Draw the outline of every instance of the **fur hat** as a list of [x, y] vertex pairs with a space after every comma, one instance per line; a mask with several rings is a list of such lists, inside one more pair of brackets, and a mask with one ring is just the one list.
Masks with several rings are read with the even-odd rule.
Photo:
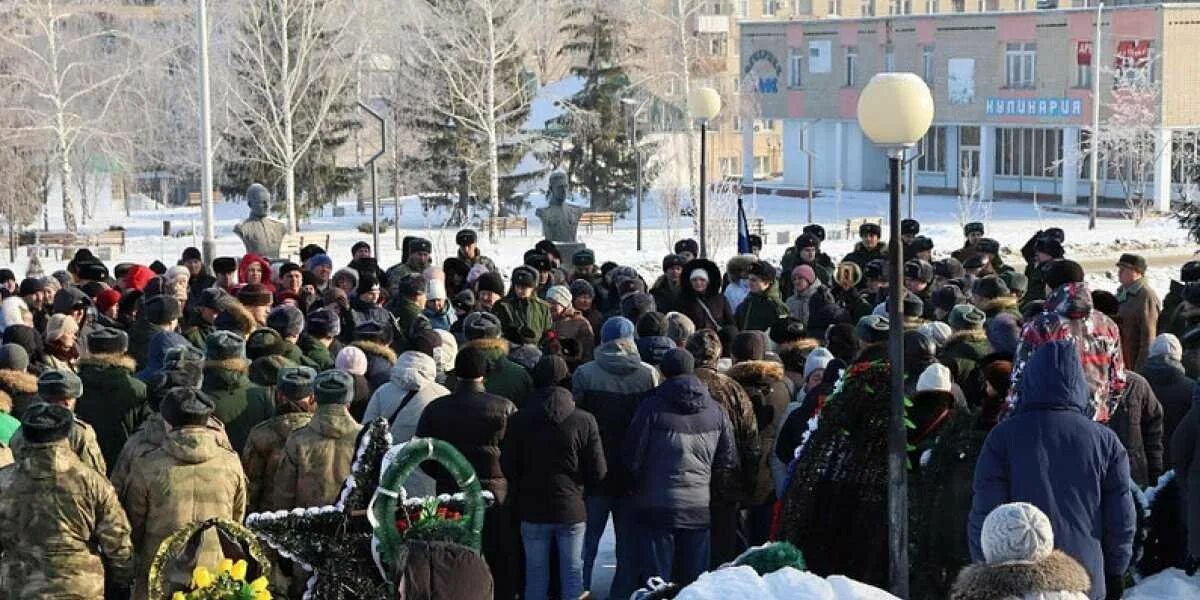
[[470, 312], [474, 309], [476, 302], [476, 298], [474, 293], [470, 288], [459, 291], [451, 300], [451, 304], [454, 309], [466, 312]]
[[760, 260], [753, 263], [750, 267], [749, 274], [765, 281], [770, 282], [775, 281], [778, 276], [778, 272], [776, 268], [766, 261]]
[[1006, 271], [998, 275], [1007, 286], [1010, 292], [1019, 292], [1023, 295], [1028, 289], [1028, 278], [1023, 274], [1016, 271]]
[[595, 290], [591, 283], [585, 279], [576, 279], [570, 283], [570, 291], [573, 297], [587, 296], [594, 298], [595, 296]]
[[696, 330], [694, 323], [689, 317], [681, 313], [672, 311], [665, 315], [667, 323], [665, 335], [678, 345], [683, 344]]
[[668, 254], [662, 260], [662, 270], [665, 271], [673, 267], [683, 267], [687, 261], [684, 256], [677, 254]]
[[285, 351], [284, 339], [276, 330], [265, 327], [260, 327], [252, 332], [246, 340], [245, 347], [247, 358], [253, 361], [263, 356], [278, 355], [283, 355]]
[[1084, 271], [1080, 265], [1074, 261], [1068, 260], [1055, 260], [1047, 262], [1043, 267], [1043, 282], [1052, 289], [1055, 289], [1066, 283], [1078, 283], [1083, 281], [1085, 276]]
[[220, 288], [207, 288], [202, 291], [197, 303], [199, 307], [206, 308], [216, 311], [222, 311], [227, 303], [233, 299], [226, 291]]
[[298, 336], [304, 331], [305, 321], [304, 314], [297, 307], [290, 305], [280, 305], [270, 311], [267, 318], [267, 326], [276, 331], [283, 337], [293, 337]]
[[1047, 239], [1039, 239], [1035, 244], [1035, 252], [1046, 254], [1052, 259], [1061, 259], [1065, 254], [1065, 250], [1059, 241]]
[[467, 340], [484, 339], [492, 339], [501, 337], [502, 333], [502, 326], [498, 317], [492, 313], [484, 312], [475, 312], [465, 316], [463, 327], [464, 334]]
[[216, 331], [206, 337], [205, 350], [205, 356], [207, 360], [217, 361], [244, 357], [245, 351], [245, 340], [239, 335], [230, 331]]
[[1147, 267], [1147, 263], [1144, 257], [1138, 255], [1126, 253], [1121, 255], [1116, 265], [1118, 267], [1122, 267], [1130, 269], [1140, 274], [1145, 274]]
[[934, 276], [947, 280], [961, 278], [965, 273], [963, 265], [958, 259], [952, 257], [948, 257], [934, 263]]
[[237, 299], [244, 305], [248, 307], [257, 306], [269, 306], [272, 302], [272, 292], [260, 284], [246, 284], [237, 291]]
[[1177, 336], [1169, 333], [1161, 333], [1153, 341], [1149, 350], [1149, 357], [1160, 356], [1165, 356], [1166, 358], [1177, 362], [1182, 360], [1182, 346], [1180, 341]]
[[737, 334], [732, 343], [731, 348], [731, 354], [735, 361], [755, 361], [764, 359], [766, 348], [766, 339], [762, 332], [758, 331], [744, 331]]
[[681, 254], [685, 252], [688, 252], [695, 256], [699, 254], [699, 245], [697, 241], [693, 239], [683, 239], [676, 242], [673, 249], [676, 254]]
[[881, 226], [876, 223], [871, 223], [862, 223], [859, 228], [859, 236], [862, 237], [869, 235], [881, 236], [882, 234]]
[[614, 340], [623, 339], [632, 339], [635, 334], [635, 327], [632, 321], [624, 317], [619, 316], [615, 316], [607, 319], [603, 324], [600, 331], [601, 343], [606, 343]]
[[933, 266], [929, 263], [923, 260], [917, 259], [910, 259], [904, 265], [904, 277], [926, 283], [932, 282], [934, 274]]
[[700, 366], [715, 366], [722, 354], [722, 346], [721, 341], [717, 333], [709, 329], [703, 329], [697, 331], [687, 338], [685, 347], [693, 356]]
[[313, 379], [313, 389], [317, 404], [322, 405], [338, 404], [343, 405], [349, 405], [354, 398], [355, 390], [354, 378], [347, 372], [335, 369], [322, 372]]
[[317, 372], [311, 368], [299, 366], [300, 367], [286, 367], [279, 370], [276, 381], [276, 391], [292, 400], [301, 400], [313, 394], [313, 383]]
[[964, 236], [967, 236], [973, 233], [984, 234], [985, 232], [983, 223], [979, 222], [969, 222], [964, 227]]
[[935, 363], [930, 365], [922, 372], [918, 378], [916, 389], [918, 392], [927, 391], [933, 391], [950, 392], [952, 389], [952, 377], [949, 368], [939, 363]]
[[[396, 290], [399, 296], [411, 299], [428, 292], [428, 283], [424, 276], [417, 274], [409, 274], [400, 279], [396, 286]], [[360, 281], [359, 290], [359, 294], [363, 293], [362, 288], [362, 284]], [[368, 278], [365, 274], [361, 280], [367, 280]]]
[[106, 327], [100, 327], [90, 332], [86, 341], [89, 352], [93, 354], [123, 354], [127, 351], [128, 345], [128, 336], [125, 332], [118, 329]]
[[486, 272], [479, 276], [475, 283], [477, 292], [489, 291], [501, 296], [505, 293], [503, 280], [498, 273]]
[[386, 325], [373, 321], [364, 321], [356, 326], [353, 335], [354, 340], [380, 343], [386, 345], [391, 344], [394, 327], [390, 324]]
[[218, 257], [213, 260], [212, 265], [213, 272], [218, 275], [235, 273], [237, 270], [237, 262], [235, 258], [231, 257]]
[[567, 308], [571, 307], [573, 298], [570, 289], [563, 285], [554, 285], [547, 289], [545, 296], [546, 301]]
[[175, 297], [166, 295], [157, 295], [145, 301], [142, 310], [146, 320], [150, 323], [156, 325], [165, 325], [182, 317], [182, 310], [179, 302]]
[[620, 305], [622, 316], [635, 323], [640, 319], [643, 314], [656, 311], [657, 307], [653, 296], [644, 292], [635, 292], [622, 299]]
[[165, 392], [160, 403], [160, 412], [166, 422], [176, 428], [190, 426], [205, 426], [213, 412], [215, 408], [215, 402], [210, 396], [196, 389], [185, 387], [176, 387]]
[[37, 379], [37, 393], [42, 400], [49, 401], [65, 398], [79, 398], [83, 392], [81, 379], [74, 373], [68, 370], [55, 369], [43, 372]]
[[368, 368], [368, 360], [365, 353], [357, 347], [353, 346], [346, 346], [339, 351], [335, 359], [335, 367], [354, 375], [364, 376]]
[[900, 226], [902, 235], [914, 235], [914, 236], [920, 232], [920, 223], [914, 219], [903, 219]]
[[922, 252], [930, 252], [934, 249], [934, 244], [933, 240], [925, 236], [918, 235], [913, 240], [909, 246], [913, 253]]
[[1032, 504], [1019, 502], [1000, 505], [992, 510], [984, 520], [980, 536], [980, 544], [985, 560], [991, 564], [1019, 561], [1024, 562], [1035, 562], [1043, 560], [1049, 556], [1054, 549], [1054, 534], [1050, 520], [1042, 511]]
[[958, 287], [954, 285], [944, 285], [931, 294], [931, 303], [937, 308], [948, 313], [952, 311], [955, 306], [966, 302], [966, 297]]
[[307, 330], [312, 336], [322, 338], [333, 338], [339, 336], [341, 331], [341, 324], [338, 315], [328, 308], [318, 308], [313, 310], [308, 314], [307, 321]]
[[886, 341], [890, 328], [889, 321], [886, 316], [873, 314], [861, 317], [855, 327], [855, 336], [864, 343], [878, 343]]
[[67, 438], [74, 425], [74, 417], [71, 411], [65, 407], [53, 404], [37, 403], [26, 409], [21, 422], [21, 428], [22, 436], [27, 442], [37, 444], [46, 444], [56, 442]]
[[951, 328], [956, 331], [975, 330], [982, 330], [987, 319], [986, 314], [981, 309], [969, 304], [961, 304], [954, 307], [950, 312], [947, 320]]
[[906, 292], [903, 298], [902, 312], [904, 317], [911, 318], [918, 318], [922, 316], [924, 312], [924, 302], [919, 296], [911, 292]]
[[646, 337], [665, 336], [667, 328], [667, 321], [665, 315], [657, 312], [650, 312], [642, 315], [636, 323], [635, 328], [637, 337]]
[[572, 257], [572, 264], [577, 267], [595, 265], [595, 255], [593, 250], [584, 248], [575, 253]]
[[477, 233], [472, 229], [462, 229], [456, 233], [455, 241], [457, 246], [464, 246], [477, 243]]
[[510, 349], [508, 355], [509, 360], [521, 366], [527, 371], [532, 371], [542, 357], [542, 353], [538, 346], [533, 344], [524, 344], [518, 345], [514, 344]]
[[665, 377], [674, 377], [682, 375], [689, 375], [693, 373], [695, 368], [695, 360], [692, 354], [685, 349], [681, 348], [674, 348], [667, 351], [664, 355], [659, 365], [660, 370]]
[[974, 283], [972, 293], [977, 298], [989, 299], [994, 299], [1009, 295], [1009, 290], [1004, 281], [994, 274], [977, 279]]

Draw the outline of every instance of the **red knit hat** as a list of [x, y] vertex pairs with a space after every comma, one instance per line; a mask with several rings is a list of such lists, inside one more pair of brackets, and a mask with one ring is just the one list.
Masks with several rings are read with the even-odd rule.
[[105, 313], [114, 306], [118, 304], [121, 298], [121, 293], [116, 289], [110, 288], [104, 290], [97, 295], [94, 300], [96, 307], [101, 313]]
[[142, 265], [134, 265], [128, 271], [125, 276], [126, 287], [142, 291], [148, 282], [157, 275], [149, 267]]

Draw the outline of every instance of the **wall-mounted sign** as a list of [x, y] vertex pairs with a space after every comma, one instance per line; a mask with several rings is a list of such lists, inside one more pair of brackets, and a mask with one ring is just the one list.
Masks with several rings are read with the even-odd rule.
[[745, 64], [744, 76], [753, 78], [752, 82], [758, 94], [776, 94], [779, 90], [779, 80], [782, 76], [782, 68], [776, 56], [768, 50], [760, 49], [751, 54]]
[[1021, 98], [1010, 98], [988, 97], [986, 103], [986, 114], [990, 116], [1062, 117], [1069, 117], [1082, 116], [1083, 107], [1082, 100], [1065, 97]]

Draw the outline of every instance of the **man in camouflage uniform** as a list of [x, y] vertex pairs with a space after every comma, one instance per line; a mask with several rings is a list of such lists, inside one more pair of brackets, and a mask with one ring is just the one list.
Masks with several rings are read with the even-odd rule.
[[241, 456], [242, 463], [248, 480], [248, 493], [247, 512], [257, 512], [281, 508], [272, 506], [275, 477], [283, 456], [285, 443], [290, 435], [310, 422], [315, 408], [313, 397], [313, 381], [316, 376], [315, 370], [305, 367], [289, 367], [280, 370], [275, 388], [276, 416], [255, 426], [251, 431]]
[[125, 588], [132, 579], [132, 549], [129, 523], [112, 487], [100, 472], [82, 463], [67, 443], [71, 431], [77, 429], [72, 413], [63, 406], [37, 403], [27, 411], [22, 426], [25, 436], [23, 460], [0, 471], [0, 597], [13, 600], [70, 599], [98, 599], [104, 597], [106, 564], [110, 580]]
[[[168, 390], [161, 404], [161, 414], [168, 427], [163, 445], [135, 462], [123, 487], [119, 492], [132, 527], [138, 577], [134, 588], [139, 598], [146, 598], [147, 573], [154, 555], [163, 540], [187, 524], [212, 518], [222, 518], [241, 522], [244, 516], [246, 497], [246, 479], [237, 455], [217, 444], [206, 425], [215, 407], [212, 399], [192, 388], [181, 388]], [[217, 565], [222, 557], [215, 532], [205, 532], [195, 565]], [[166, 576], [170, 584], [187, 584], [191, 572], [168, 572]]]
[[[62, 406], [73, 413], [77, 399], [82, 395], [82, 382], [75, 373], [64, 370], [51, 370], [42, 374], [38, 379], [38, 397], [44, 403]], [[67, 436], [68, 446], [78, 457], [83, 464], [94, 469], [101, 475], [106, 474], [106, 465], [94, 431], [91, 426], [73, 416], [74, 424]], [[22, 431], [18, 429], [9, 442], [15, 460], [20, 461], [23, 455], [23, 449], [25, 442]]]
[[389, 268], [386, 273], [387, 290], [389, 298], [396, 298], [399, 294], [399, 282], [408, 275], [422, 275], [427, 267], [431, 265], [432, 245], [428, 239], [414, 237], [405, 242], [406, 257], [404, 261]]
[[335, 502], [343, 481], [350, 473], [356, 448], [356, 440], [360, 426], [349, 414], [348, 407], [354, 395], [354, 380], [347, 372], [332, 369], [317, 376], [313, 384], [317, 406], [316, 413], [308, 424], [292, 433], [288, 438], [276, 477], [272, 505], [278, 509], [321, 506]]

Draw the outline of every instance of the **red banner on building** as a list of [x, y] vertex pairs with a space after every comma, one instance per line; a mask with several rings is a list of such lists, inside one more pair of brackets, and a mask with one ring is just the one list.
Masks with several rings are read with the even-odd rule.
[[1077, 65], [1091, 65], [1092, 61], [1093, 43], [1090, 41], [1079, 41], [1077, 44]]
[[1118, 42], [1114, 66], [1118, 69], [1133, 67], [1142, 67], [1146, 65], [1149, 58], [1150, 42], [1146, 40], [1126, 40]]

